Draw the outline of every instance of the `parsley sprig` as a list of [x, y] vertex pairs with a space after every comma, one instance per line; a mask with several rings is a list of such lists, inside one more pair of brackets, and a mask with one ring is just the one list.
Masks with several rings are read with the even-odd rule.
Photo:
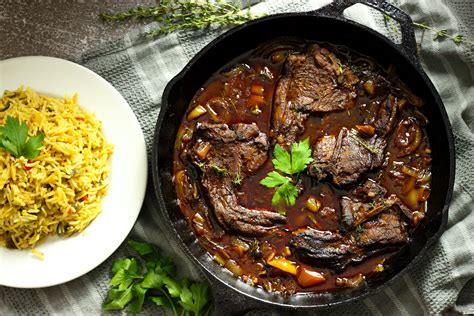
[[272, 198], [272, 204], [275, 205], [279, 204], [283, 200], [287, 206], [294, 205], [299, 193], [293, 183], [295, 182], [294, 175], [298, 176], [302, 171], [306, 169], [307, 165], [313, 161], [311, 157], [311, 150], [309, 144], [309, 140], [308, 138], [292, 145], [291, 153], [285, 150], [279, 145], [277, 144], [274, 149], [272, 162], [275, 169], [281, 171], [284, 175], [276, 171], [269, 172], [265, 178], [260, 181], [261, 184], [269, 188], [278, 187]]
[[[106, 301], [103, 306], [103, 310], [119, 310], [123, 309], [128, 305], [129, 312], [134, 313], [138, 313], [142, 311], [144, 303], [147, 299], [157, 305], [171, 309], [175, 315], [179, 315], [178, 310], [180, 305], [182, 309], [181, 315], [208, 315], [211, 309], [209, 297], [209, 289], [207, 283], [191, 282], [185, 278], [179, 282], [175, 276], [175, 267], [172, 259], [161, 255], [152, 245], [129, 240], [128, 244], [141, 256], [141, 260], [134, 257], [119, 259], [114, 262], [111, 270], [113, 274], [110, 284], [113, 286], [109, 292]], [[145, 266], [142, 266], [143, 261]]]
[[5, 125], [0, 127], [0, 148], [4, 149], [17, 158], [21, 156], [25, 157], [26, 159], [33, 160], [40, 154], [40, 148], [43, 146], [44, 134], [28, 137], [28, 128], [26, 123], [22, 123], [19, 119], [7, 116]]

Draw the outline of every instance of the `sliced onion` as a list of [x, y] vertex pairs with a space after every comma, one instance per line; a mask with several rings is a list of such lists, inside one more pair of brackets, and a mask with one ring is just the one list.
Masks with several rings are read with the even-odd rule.
[[418, 200], [422, 202], [423, 202], [427, 201], [430, 195], [430, 189], [427, 187], [420, 187], [418, 190]]
[[416, 178], [414, 177], [409, 177], [407, 181], [406, 180], [402, 188], [401, 192], [402, 194], [406, 194], [415, 188], [416, 180]]
[[425, 215], [421, 212], [418, 211], [414, 212], [413, 213], [412, 221], [415, 226], [423, 219]]
[[431, 179], [431, 172], [427, 171], [420, 173], [419, 179], [420, 183], [424, 184], [429, 182]]
[[350, 278], [341, 277], [337, 277], [335, 281], [336, 286], [345, 287], [353, 288], [359, 286], [364, 282], [365, 278], [363, 274], [358, 274]]
[[421, 143], [422, 137], [422, 132], [420, 127], [416, 123], [411, 120], [402, 120], [397, 128], [395, 140], [394, 139], [395, 144], [398, 148], [402, 149], [402, 156], [405, 156], [411, 154], [417, 150]]
[[415, 168], [404, 165], [401, 167], [401, 171], [406, 174], [412, 177], [417, 178], [419, 174], [419, 171], [416, 169]]
[[407, 193], [405, 201], [408, 207], [413, 211], [418, 209], [419, 205], [418, 195], [418, 191], [417, 189], [413, 189]]
[[175, 174], [176, 192], [179, 200], [186, 200], [185, 198], [186, 196], [185, 191], [187, 188], [185, 187], [187, 182], [187, 178], [186, 171], [184, 170], [180, 170]]
[[321, 206], [321, 204], [320, 200], [314, 197], [315, 196], [310, 196], [306, 202], [306, 207], [313, 212], [318, 212]]
[[205, 107], [210, 116], [211, 116], [212, 120], [218, 123], [227, 123], [232, 117], [236, 111], [232, 103], [228, 98], [222, 97], [214, 97], [209, 100], [205, 105]]
[[188, 114], [187, 119], [189, 121], [190, 121], [203, 115], [207, 112], [205, 108], [203, 106], [199, 105], [198, 105]]
[[243, 270], [242, 269], [234, 260], [228, 259], [225, 263], [224, 265], [228, 270], [232, 272], [233, 275], [237, 277], [242, 275], [243, 274]]
[[355, 276], [351, 278], [350, 277], [346, 283], [347, 286], [352, 288], [361, 285], [365, 279], [363, 275], [361, 274], [359, 274]]

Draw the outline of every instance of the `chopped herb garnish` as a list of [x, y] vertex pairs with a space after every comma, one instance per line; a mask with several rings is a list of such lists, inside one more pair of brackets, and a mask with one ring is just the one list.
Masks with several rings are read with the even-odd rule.
[[311, 154], [311, 150], [309, 146], [309, 138], [292, 145], [291, 153], [283, 149], [280, 145], [276, 145], [273, 152], [274, 158], [272, 161], [274, 168], [289, 176], [284, 176], [276, 171], [272, 171], [267, 174], [267, 177], [260, 181], [261, 184], [269, 188], [277, 187], [272, 199], [272, 204], [276, 205], [283, 201], [289, 206], [294, 205], [299, 194], [297, 188], [293, 185], [294, 181], [292, 176], [297, 175], [301, 172], [306, 169], [307, 165], [312, 162]]
[[384, 267], [383, 264], [379, 264], [375, 267], [374, 272], [382, 272], [384, 271]]
[[228, 171], [224, 168], [222, 168], [216, 165], [212, 165], [210, 166], [219, 176], [224, 177], [228, 175]]
[[374, 200], [369, 203], [369, 205], [371, 206], [371, 210], [372, 209], [376, 208], [376, 201]]
[[26, 159], [33, 160], [40, 154], [40, 148], [43, 146], [44, 134], [28, 137], [28, 128], [26, 123], [22, 123], [19, 119], [7, 116], [5, 125], [0, 127], [0, 148], [4, 149], [17, 158], [21, 156], [25, 157]]
[[236, 186], [240, 186], [241, 184], [242, 179], [241, 178], [240, 172], [238, 172], [235, 177], [232, 181], [232, 183]]
[[368, 144], [364, 141], [358, 136], [357, 135], [355, 131], [351, 131], [349, 134], [350, 136], [366, 149], [371, 153], [373, 154], [377, 154], [378, 152], [377, 150]]

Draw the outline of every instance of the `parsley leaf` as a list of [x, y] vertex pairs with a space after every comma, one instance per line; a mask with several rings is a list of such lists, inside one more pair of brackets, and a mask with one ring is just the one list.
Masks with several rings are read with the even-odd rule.
[[282, 199], [284, 201], [286, 205], [294, 205], [298, 196], [298, 191], [294, 185], [289, 182], [280, 186], [276, 191], [272, 199], [272, 204], [275, 205], [279, 204]]
[[124, 290], [128, 288], [132, 284], [135, 279], [140, 279], [144, 277], [140, 273], [141, 267], [140, 263], [134, 258], [130, 259], [126, 259], [122, 261], [117, 265], [113, 264], [115, 265], [111, 268], [116, 270], [115, 274], [111, 281], [111, 285], [118, 286], [118, 290]]
[[143, 256], [154, 252], [155, 251], [151, 245], [145, 243], [141, 243], [133, 240], [129, 240], [128, 243], [136, 252]]
[[171, 297], [175, 298], [180, 296], [181, 291], [181, 287], [179, 283], [175, 280], [167, 276], [163, 276], [162, 280], [169, 293]]
[[112, 296], [112, 300], [108, 303], [103, 305], [102, 308], [105, 310], [120, 310], [122, 309], [133, 299], [132, 286], [131, 286], [126, 289], [126, 290], [122, 291], [118, 290], [115, 290], [113, 295]]
[[145, 296], [148, 289], [144, 288], [139, 284], [134, 284], [132, 290], [135, 300], [131, 303], [129, 305], [129, 311], [132, 313], [138, 313], [142, 311], [143, 305], [145, 300]]
[[206, 306], [208, 302], [209, 292], [209, 286], [205, 283], [192, 283], [190, 287], [183, 286], [178, 303], [186, 309], [191, 311], [198, 315], [201, 310]]
[[292, 145], [291, 158], [291, 168], [292, 174], [301, 173], [307, 166], [307, 165], [313, 161], [311, 157], [311, 150], [309, 146], [309, 137], [304, 140], [299, 142]]
[[291, 165], [291, 160], [290, 153], [289, 153], [282, 148], [279, 144], [276, 144], [273, 153], [275, 158], [272, 160], [273, 166], [274, 164], [275, 169], [282, 171], [282, 172], [290, 175], [292, 174]]
[[[292, 145], [291, 153], [284, 150], [281, 146], [277, 144], [274, 149], [272, 162], [274, 166], [274, 168], [290, 176], [296, 175], [305, 170], [308, 164], [312, 162], [311, 151], [309, 144], [309, 140], [308, 138]], [[260, 181], [260, 184], [270, 188], [278, 187], [272, 198], [272, 205], [277, 205], [283, 200], [287, 206], [295, 204], [299, 193], [296, 187], [293, 184], [295, 179], [284, 176], [276, 171], [270, 171], [265, 178]]]
[[172, 306], [170, 302], [166, 297], [160, 296], [155, 296], [153, 297], [149, 297], [152, 302], [159, 306], [163, 306], [172, 309]]
[[17, 158], [21, 156], [31, 160], [35, 159], [40, 153], [40, 149], [43, 145], [44, 135], [40, 134], [28, 138], [28, 128], [26, 124], [17, 119], [10, 116], [7, 116], [5, 125], [0, 127], [0, 148], [3, 148], [15, 157]]
[[291, 180], [275, 171], [270, 171], [264, 179], [260, 181], [260, 185], [261, 184], [269, 188], [282, 185], [288, 183], [290, 183]]

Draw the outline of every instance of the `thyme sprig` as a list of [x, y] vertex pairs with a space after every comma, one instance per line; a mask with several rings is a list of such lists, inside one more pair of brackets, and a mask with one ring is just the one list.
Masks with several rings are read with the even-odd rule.
[[470, 40], [466, 40], [462, 34], [449, 34], [447, 29], [439, 29], [432, 27], [431, 27], [425, 22], [413, 22], [413, 25], [419, 28], [423, 29], [423, 31], [428, 30], [432, 32], [434, 36], [433, 39], [436, 40], [447, 38], [457, 45], [466, 44], [472, 46], [474, 46], [474, 41]]
[[[430, 26], [425, 22], [412, 22], [412, 25], [418, 28], [422, 29], [421, 39], [420, 42], [422, 42], [426, 31], [427, 30], [433, 33], [433, 40], [438, 40], [449, 39], [458, 46], [462, 44], [471, 45], [469, 46], [474, 46], [474, 41], [465, 39], [462, 34], [450, 34], [447, 29], [438, 29]], [[391, 31], [395, 33], [399, 34], [398, 28], [393, 20], [390, 16], [383, 14], [384, 21], [385, 27]], [[421, 43], [418, 45], [421, 46]]]
[[131, 8], [127, 12], [111, 13], [101, 13], [99, 16], [105, 21], [122, 21], [135, 18], [138, 19], [148, 19], [156, 21], [160, 23], [159, 27], [144, 34], [148, 36], [157, 36], [167, 34], [181, 30], [200, 30], [208, 28], [212, 26], [237, 25], [243, 24], [247, 21], [263, 16], [263, 14], [255, 14], [251, 13], [250, 9], [242, 10], [237, 5], [220, 0], [215, 1], [173, 0], [162, 0], [157, 6], [149, 7], [143, 7], [139, 6]]

